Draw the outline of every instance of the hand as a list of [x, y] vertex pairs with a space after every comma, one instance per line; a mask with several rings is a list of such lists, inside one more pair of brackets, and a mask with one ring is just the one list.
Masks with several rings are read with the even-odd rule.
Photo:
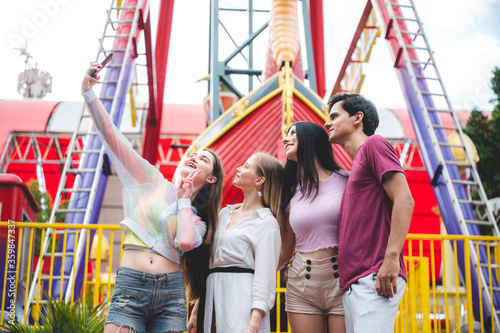
[[377, 293], [382, 294], [388, 298], [392, 298], [397, 292], [397, 281], [398, 279], [400, 266], [399, 261], [399, 255], [394, 258], [385, 258], [383, 263], [377, 274], [376, 285], [376, 289]]
[[286, 282], [288, 282], [288, 271], [289, 267], [286, 267], [285, 271], [284, 272], [284, 277]]
[[192, 314], [189, 318], [189, 319], [187, 327], [187, 333], [197, 333], [197, 316]]
[[100, 80], [100, 77], [97, 73], [95, 78], [94, 78], [90, 76], [90, 72], [93, 70], [97, 70], [99, 72], [101, 67], [100, 63], [94, 61], [90, 63], [90, 67], [87, 69], [86, 73], [82, 82], [82, 93], [84, 93], [89, 90], [96, 84], [100, 83], [99, 78]]
[[250, 321], [247, 326], [243, 333], [258, 333], [260, 326], [262, 318], [265, 316], [265, 312], [263, 310], [256, 308], [252, 308]]
[[194, 191], [194, 187], [193, 182], [196, 177], [201, 171], [202, 170], [194, 170], [186, 177], [182, 179], [181, 180], [179, 185], [177, 189], [177, 196], [179, 199], [182, 198], [191, 198], [192, 195]]
[[187, 327], [187, 333], [197, 333], [197, 316], [198, 310], [199, 300], [196, 300], [191, 308], [191, 306], [190, 305], [191, 310]]

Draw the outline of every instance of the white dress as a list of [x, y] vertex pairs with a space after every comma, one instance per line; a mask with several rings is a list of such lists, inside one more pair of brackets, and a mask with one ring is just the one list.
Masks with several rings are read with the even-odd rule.
[[211, 328], [213, 311], [215, 306], [215, 320], [217, 333], [243, 333], [250, 320], [252, 308], [262, 309], [266, 315], [262, 318], [259, 333], [270, 333], [269, 311], [274, 306], [276, 283], [276, 273], [281, 247], [280, 229], [277, 221], [268, 207], [254, 212], [252, 216], [240, 221], [227, 230], [226, 228], [231, 218], [233, 210], [242, 204], [225, 207], [219, 214], [219, 224], [214, 240], [210, 262], [210, 268], [223, 267], [237, 267], [254, 269], [256, 273], [235, 273], [219, 272], [210, 274], [207, 279], [207, 285], [204, 324], [204, 332], [209, 333]]

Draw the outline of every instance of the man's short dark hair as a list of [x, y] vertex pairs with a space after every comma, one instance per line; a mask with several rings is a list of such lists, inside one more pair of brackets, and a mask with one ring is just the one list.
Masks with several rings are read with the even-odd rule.
[[361, 111], [364, 115], [363, 120], [363, 132], [368, 136], [374, 135], [375, 131], [379, 124], [379, 119], [378, 115], [377, 110], [374, 104], [363, 96], [359, 94], [340, 93], [332, 96], [328, 103], [328, 110], [329, 112], [335, 103], [340, 102], [343, 109], [348, 112], [350, 116], [354, 116], [357, 112]]

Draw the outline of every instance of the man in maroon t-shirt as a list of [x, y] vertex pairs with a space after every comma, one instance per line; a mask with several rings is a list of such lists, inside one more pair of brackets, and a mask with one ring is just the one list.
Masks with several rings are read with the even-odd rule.
[[374, 104], [357, 94], [338, 94], [333, 96], [328, 103], [330, 111], [328, 121], [324, 124], [328, 131], [330, 142], [342, 145], [353, 160], [351, 173], [342, 199], [339, 222], [339, 249], [338, 256], [340, 280], [343, 296], [347, 332], [393, 332], [397, 309], [404, 293], [406, 281], [406, 272], [402, 250], [410, 224], [414, 203], [404, 173], [394, 149], [389, 142], [379, 135], [373, 135], [380, 121]]

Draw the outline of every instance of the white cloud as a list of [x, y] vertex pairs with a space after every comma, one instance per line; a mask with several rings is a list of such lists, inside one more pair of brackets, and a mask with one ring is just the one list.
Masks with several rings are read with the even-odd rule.
[[425, 24], [437, 32], [457, 33], [470, 31], [474, 31], [484, 18], [488, 17], [496, 9], [498, 10], [499, 0], [483, 0], [479, 1], [459, 0], [442, 0], [438, 1], [428, 0], [422, 0], [417, 2], [418, 10], [421, 17]]
[[[492, 109], [489, 99], [493, 96], [489, 87], [489, 82], [493, 68], [500, 65], [500, 29], [488, 30], [487, 22], [497, 22], [497, 18], [500, 13], [500, 4], [498, 0], [484, 0], [473, 2], [462, 0], [444, 0], [438, 1], [423, 0], [416, 2], [417, 10], [434, 53], [438, 67], [455, 109], [471, 108], [474, 104], [485, 110]], [[365, 4], [365, 1], [350, 1], [349, 6], [344, 2], [329, 2], [324, 2], [325, 18], [327, 71], [327, 87], [331, 89], [335, 81]], [[374, 101], [379, 107], [400, 108], [406, 107], [393, 66], [393, 61], [388, 49], [387, 43], [381, 36], [374, 47], [370, 63], [363, 67], [366, 78], [361, 92]]]
[[488, 101], [494, 96], [490, 88], [490, 80], [492, 76], [493, 65], [500, 66], [500, 39], [494, 36], [477, 33], [470, 38], [465, 38], [446, 43], [440, 48], [440, 52], [436, 56], [445, 84], [452, 100], [456, 109], [469, 109], [476, 105], [483, 110], [492, 108]]

